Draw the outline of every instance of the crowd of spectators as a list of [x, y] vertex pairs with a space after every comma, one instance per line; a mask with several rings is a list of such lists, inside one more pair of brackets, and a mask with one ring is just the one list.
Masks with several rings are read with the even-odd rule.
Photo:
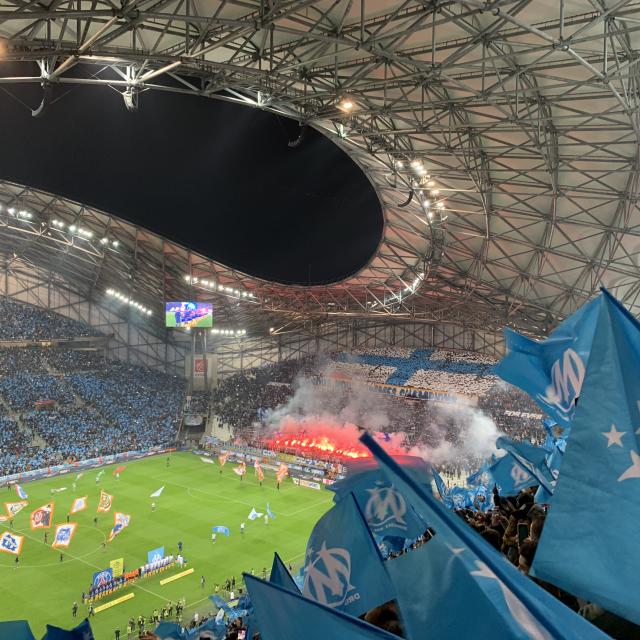
[[0, 324], [0, 340], [46, 340], [50, 339], [101, 335], [94, 328], [82, 322], [68, 318], [42, 308], [20, 303], [6, 299], [0, 299], [0, 316], [3, 320]]
[[185, 404], [185, 413], [200, 415], [206, 415], [208, 412], [211, 394], [209, 392], [201, 391], [193, 391], [191, 396], [187, 396]]
[[61, 405], [67, 405], [74, 401], [73, 393], [65, 383], [63, 378], [49, 374], [22, 373], [0, 379], [0, 394], [13, 410], [25, 410], [33, 407], [35, 402], [54, 401]]
[[499, 379], [491, 372], [496, 359], [486, 355], [463, 351], [439, 350], [431, 348], [415, 349], [387, 347], [367, 350], [360, 349], [347, 353], [336, 353], [332, 358], [332, 371], [371, 382], [405, 386], [420, 389], [472, 396], [480, 396], [488, 392]]
[[[0, 476], [72, 461], [149, 447], [171, 445], [176, 441], [184, 400], [185, 380], [143, 367], [107, 361], [103, 352], [96, 349], [75, 349], [70, 347], [25, 345], [0, 346]], [[96, 335], [90, 327], [48, 311], [2, 299], [0, 305], [3, 321], [0, 331], [0, 340], [37, 340]], [[196, 401], [206, 406], [206, 398]]]

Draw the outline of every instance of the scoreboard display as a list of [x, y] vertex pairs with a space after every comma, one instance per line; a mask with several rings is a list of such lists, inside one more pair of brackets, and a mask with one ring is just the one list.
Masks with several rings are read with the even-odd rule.
[[165, 302], [165, 326], [175, 328], [211, 328], [213, 325], [213, 307], [212, 303], [206, 303], [190, 301]]

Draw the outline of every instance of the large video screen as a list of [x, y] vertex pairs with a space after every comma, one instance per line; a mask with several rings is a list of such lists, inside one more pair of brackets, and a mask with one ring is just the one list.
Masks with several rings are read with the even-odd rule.
[[177, 328], [211, 328], [213, 324], [213, 307], [212, 303], [207, 303], [188, 301], [179, 301], [177, 302], [166, 302], [165, 307], [165, 326]]

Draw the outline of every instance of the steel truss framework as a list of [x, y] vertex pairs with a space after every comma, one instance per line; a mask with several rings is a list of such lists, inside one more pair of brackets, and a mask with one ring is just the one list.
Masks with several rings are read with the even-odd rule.
[[[637, 314], [640, 309], [638, 267], [640, 220], [638, 206], [640, 64], [637, 50], [640, 15], [639, 0], [252, 0], [51, 0], [1, 0], [0, 37], [5, 38], [3, 59], [13, 62], [37, 62], [40, 73], [9, 77], [0, 62], [0, 84], [41, 83], [45, 109], [52, 84], [106, 85], [122, 92], [127, 108], [135, 109], [140, 92], [152, 90], [178, 92], [234, 102], [288, 115], [327, 134], [361, 166], [376, 189], [385, 213], [385, 234], [370, 264], [343, 282], [311, 288], [277, 285], [246, 276], [108, 215], [29, 189], [3, 183], [0, 196], [3, 202], [22, 201], [39, 213], [32, 224], [3, 217], [5, 248], [44, 267], [54, 267], [90, 297], [109, 287], [120, 288], [160, 314], [159, 299], [196, 294], [217, 299], [225, 321], [276, 334], [302, 329], [312, 336], [336, 323], [389, 321], [495, 330], [507, 323], [533, 333], [543, 333], [605, 283]], [[118, 238], [119, 248], [71, 237], [50, 225], [54, 214], [69, 224], [83, 225], [98, 237]], [[438, 189], [443, 209], [423, 207], [425, 181], [411, 167], [420, 160]], [[255, 295], [237, 302], [215, 289], [219, 284]], [[347, 113], [339, 108], [347, 97], [356, 105]]]

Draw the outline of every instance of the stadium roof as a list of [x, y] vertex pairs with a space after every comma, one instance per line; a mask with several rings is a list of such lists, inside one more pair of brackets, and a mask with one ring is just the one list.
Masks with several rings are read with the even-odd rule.
[[[356, 275], [336, 284], [308, 288], [273, 284], [248, 277], [108, 215], [16, 185], [1, 184], [0, 198], [27, 206], [93, 232], [95, 237], [82, 239], [51, 227], [52, 219], [41, 226], [2, 215], [4, 249], [55, 269], [89, 290], [117, 289], [157, 310], [159, 298], [204, 295], [203, 279], [240, 291], [239, 303], [256, 327], [318, 318], [374, 317], [451, 322], [486, 328], [510, 323], [535, 332], [544, 331], [605, 283], [638, 314], [638, 253], [639, 87], [638, 40], [640, 2], [632, 1], [527, 0], [399, 2], [377, 0], [285, 1], [134, 0], [124, 4], [79, 2], [27, 3], [8, 0], [0, 14], [0, 36], [6, 38], [4, 59], [39, 63], [39, 75], [6, 76], [0, 63], [0, 83], [39, 83], [45, 109], [51, 85], [105, 84], [123, 93], [123, 108], [136, 109], [138, 92], [150, 90], [179, 92], [235, 102], [291, 116], [333, 138], [366, 171], [384, 207], [385, 235], [371, 262]], [[223, 292], [230, 322], [238, 312], [233, 292]], [[100, 245], [103, 236], [120, 245]]]

